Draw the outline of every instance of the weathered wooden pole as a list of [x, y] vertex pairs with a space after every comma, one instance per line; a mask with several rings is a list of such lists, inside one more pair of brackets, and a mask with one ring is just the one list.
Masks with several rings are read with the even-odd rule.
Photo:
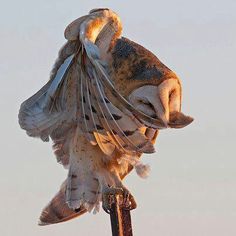
[[132, 230], [132, 225], [131, 220], [130, 209], [127, 209], [123, 204], [119, 204], [124, 201], [123, 200], [122, 196], [118, 195], [117, 194], [112, 204], [111, 205], [110, 216], [112, 232], [112, 236], [131, 236], [133, 235]]

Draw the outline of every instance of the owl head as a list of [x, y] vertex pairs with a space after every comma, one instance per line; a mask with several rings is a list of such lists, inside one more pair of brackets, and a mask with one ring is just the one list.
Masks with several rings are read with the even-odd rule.
[[136, 109], [155, 119], [158, 118], [162, 120], [166, 126], [174, 128], [181, 128], [191, 123], [193, 119], [191, 117], [183, 115], [181, 112], [181, 105], [182, 91], [181, 82], [177, 75], [160, 61], [153, 53], [140, 45], [126, 38], [119, 38], [116, 42], [111, 52], [111, 59], [109, 65], [110, 71], [110, 75], [116, 87], [125, 98], [131, 102]]

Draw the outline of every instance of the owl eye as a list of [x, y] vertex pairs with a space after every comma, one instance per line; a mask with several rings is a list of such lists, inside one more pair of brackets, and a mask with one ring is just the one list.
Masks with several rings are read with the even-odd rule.
[[141, 98], [143, 99], [138, 99], [138, 103], [140, 103], [148, 106], [154, 110], [154, 106], [146, 99]]

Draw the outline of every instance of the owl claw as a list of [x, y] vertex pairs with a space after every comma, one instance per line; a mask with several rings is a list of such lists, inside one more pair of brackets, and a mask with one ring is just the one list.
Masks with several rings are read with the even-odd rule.
[[128, 189], [124, 188], [123, 189], [123, 208], [125, 208], [127, 210], [132, 210], [136, 208], [137, 206], [136, 202], [133, 196]]
[[110, 214], [112, 207], [112, 205], [118, 203], [118, 204], [122, 209], [131, 210], [136, 208], [137, 206], [137, 205], [134, 198], [130, 192], [124, 187], [120, 188], [110, 187], [105, 187], [103, 191], [102, 200], [102, 206], [105, 212], [109, 214]]

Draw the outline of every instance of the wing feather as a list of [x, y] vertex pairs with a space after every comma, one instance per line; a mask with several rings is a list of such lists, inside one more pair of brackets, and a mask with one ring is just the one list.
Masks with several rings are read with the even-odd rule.
[[[113, 140], [116, 140], [115, 144], [119, 147], [118, 148], [122, 147], [126, 149], [131, 151], [133, 155], [135, 151], [136, 152], [154, 152], [153, 145], [149, 141], [143, 134], [139, 132], [137, 122], [135, 122], [123, 113], [112, 104], [106, 96], [99, 80], [96, 75], [96, 71], [88, 64], [87, 67], [90, 72], [90, 77], [88, 79], [93, 85], [95, 95], [98, 102], [99, 100], [99, 105], [97, 106], [103, 115], [100, 117], [105, 120], [108, 127], [109, 133], [113, 136]], [[112, 142], [112, 140], [109, 141]]]
[[[61, 114], [58, 110], [62, 109], [58, 104], [62, 104], [60, 102], [56, 102], [55, 96], [55, 92], [58, 91], [58, 87], [62, 80], [66, 78], [68, 73], [68, 68], [71, 64], [72, 56], [71, 56], [65, 61], [65, 65], [64, 62], [59, 69], [59, 73], [56, 74], [55, 79], [51, 80], [38, 92], [30, 98], [25, 101], [21, 106], [19, 113], [19, 122], [21, 127], [26, 130], [28, 135], [35, 137], [40, 137], [47, 142], [50, 132], [64, 120], [68, 120], [68, 114]], [[55, 107], [57, 103], [57, 108]]]
[[111, 143], [109, 138], [107, 136], [105, 129], [102, 124], [98, 116], [98, 114], [95, 108], [96, 107], [93, 94], [92, 95], [92, 90], [91, 86], [90, 81], [89, 79], [86, 80], [87, 102], [88, 108], [90, 112], [89, 120], [91, 120], [93, 124], [94, 130], [97, 131], [93, 133], [96, 140], [99, 146], [104, 153], [109, 156], [112, 154], [115, 148], [115, 145]]
[[80, 70], [79, 87], [79, 95], [80, 111], [79, 122], [81, 130], [83, 131], [86, 137], [90, 142], [91, 144], [96, 145], [96, 141], [94, 136], [93, 133], [94, 128], [95, 127], [91, 126], [91, 121], [89, 127], [89, 119], [86, 119], [87, 116], [89, 116], [89, 114], [86, 103], [84, 92], [84, 87], [83, 85], [85, 78], [86, 80], [83, 70]]
[[108, 136], [110, 142], [114, 144], [118, 149], [119, 150], [124, 153], [126, 152], [124, 148], [122, 147], [126, 144], [123, 143], [122, 145], [122, 142], [119, 137], [115, 135], [113, 130], [108, 120], [107, 119], [107, 114], [105, 114], [105, 108], [104, 110], [101, 103], [101, 99], [98, 93], [98, 90], [95, 83], [90, 80], [90, 85], [91, 85], [94, 97], [95, 98], [94, 101], [96, 100], [96, 102], [94, 103], [96, 111], [98, 114], [98, 115], [100, 122], [107, 132], [107, 136]]

